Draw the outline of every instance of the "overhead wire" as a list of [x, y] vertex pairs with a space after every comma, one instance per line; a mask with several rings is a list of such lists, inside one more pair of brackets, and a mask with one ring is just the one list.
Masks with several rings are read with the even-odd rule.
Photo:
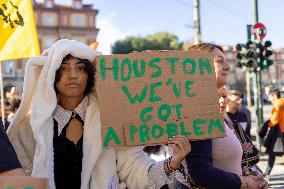
[[185, 2], [181, 0], [171, 0], [171, 1], [181, 4], [189, 6], [189, 7], [188, 7], [184, 10], [174, 17], [162, 27], [161, 26], [162, 30], [168, 27], [174, 23], [174, 22], [187, 13], [190, 7], [191, 7], [192, 9], [193, 5], [192, 4]]
[[[245, 20], [249, 23], [253, 22], [252, 21], [252, 19], [250, 19], [247, 17], [242, 16], [242, 15], [235, 12], [217, 3], [212, 1], [213, 0], [204, 0], [206, 1], [212, 5], [219, 8], [220, 9], [221, 9], [232, 15], [234, 15]], [[280, 34], [282, 33], [274, 30], [269, 30], [273, 33], [279, 36], [283, 36]]]
[[216, 7], [225, 11], [230, 14], [238, 17], [243, 19], [244, 20], [251, 22], [251, 19], [247, 18], [249, 17], [244, 17], [244, 16], [233, 11], [225, 7], [224, 7], [217, 3], [210, 0], [204, 0], [206, 1], [212, 5]]

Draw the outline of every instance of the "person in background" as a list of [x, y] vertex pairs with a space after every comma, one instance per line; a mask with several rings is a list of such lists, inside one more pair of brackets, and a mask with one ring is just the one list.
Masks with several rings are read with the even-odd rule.
[[2, 109], [0, 105], [0, 114], [1, 112], [0, 119], [1, 123], [0, 126], [4, 128], [4, 129], [6, 132], [10, 124], [10, 122], [8, 120], [8, 115], [10, 114], [11, 106], [11, 105], [8, 99], [5, 99], [4, 102], [4, 123], [3, 125], [2, 118]]
[[[281, 96], [280, 91], [276, 88], [271, 88], [269, 92], [268, 98], [269, 100], [272, 104], [272, 114], [270, 119], [265, 122], [262, 128], [259, 132], [259, 137], [264, 138], [267, 132], [268, 128], [270, 128], [266, 138], [264, 142], [264, 146], [266, 147], [266, 152], [268, 155], [268, 162], [264, 175], [269, 177], [274, 165], [276, 157], [278, 154], [280, 156], [284, 154], [283, 149], [284, 140], [283, 142], [284, 132], [284, 98], [281, 98]], [[278, 136], [280, 139], [279, 145], [276, 145]]]
[[[244, 101], [244, 96], [242, 93], [242, 103], [240, 109], [239, 107], [239, 111], [245, 114], [247, 118], [247, 120], [250, 126], [251, 127], [251, 112], [247, 107]], [[248, 132], [247, 133], [251, 140], [250, 130], [252, 129], [250, 128]]]
[[[257, 176], [250, 174], [243, 175], [243, 171], [241, 165], [242, 155], [243, 153], [241, 144], [237, 137], [229, 127], [228, 125], [224, 124], [225, 126], [227, 137], [210, 140], [198, 141], [191, 141], [191, 151], [186, 158], [186, 160], [188, 171], [194, 185], [208, 189], [255, 189], [268, 188], [266, 182], [261, 175]], [[189, 50], [208, 50], [213, 56], [217, 83], [217, 87], [220, 98], [219, 100], [220, 110], [223, 113], [226, 103], [225, 98], [226, 94], [223, 87], [227, 82], [227, 77], [229, 73], [229, 66], [226, 60], [226, 58], [221, 47], [217, 45], [209, 43], [202, 43], [190, 47]]]
[[251, 137], [250, 131], [251, 129], [251, 124], [246, 115], [247, 114], [245, 114], [239, 110], [241, 108], [242, 104], [242, 96], [240, 92], [236, 90], [230, 90], [227, 95], [228, 102], [227, 105], [226, 109], [227, 115], [233, 123], [238, 124], [240, 124], [249, 137], [250, 139]]
[[268, 98], [269, 94], [270, 88], [271, 87], [265, 86], [263, 90], [263, 97], [264, 103], [269, 103], [269, 96]]
[[15, 115], [15, 114], [17, 111], [20, 105], [21, 101], [21, 99], [19, 98], [14, 98], [10, 100], [10, 105], [11, 103], [10, 110], [10, 114], [9, 114], [7, 119], [9, 123], [10, 122], [11, 123]]

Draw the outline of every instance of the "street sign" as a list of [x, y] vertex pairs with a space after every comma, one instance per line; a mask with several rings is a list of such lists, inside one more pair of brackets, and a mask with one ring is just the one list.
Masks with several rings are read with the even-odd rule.
[[254, 38], [256, 40], [262, 41], [262, 40], [266, 35], [266, 26], [265, 28], [264, 24], [260, 23], [257, 23], [252, 26], [252, 30], [251, 31]]

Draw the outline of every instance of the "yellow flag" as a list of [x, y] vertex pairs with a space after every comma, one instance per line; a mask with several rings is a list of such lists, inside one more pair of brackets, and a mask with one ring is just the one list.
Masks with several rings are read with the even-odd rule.
[[39, 55], [40, 51], [34, 18], [32, 4], [31, 0], [0, 0], [0, 61], [7, 60], [24, 58], [28, 58], [34, 56]]

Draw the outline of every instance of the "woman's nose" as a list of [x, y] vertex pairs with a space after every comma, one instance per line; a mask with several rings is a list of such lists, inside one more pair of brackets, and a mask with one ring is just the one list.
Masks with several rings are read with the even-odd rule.
[[224, 64], [223, 69], [229, 71], [230, 71], [230, 67], [226, 59], [224, 62]]
[[78, 75], [76, 68], [74, 66], [70, 66], [70, 69], [69, 67], [68, 73], [69, 77], [74, 78], [75, 76], [75, 79]]

